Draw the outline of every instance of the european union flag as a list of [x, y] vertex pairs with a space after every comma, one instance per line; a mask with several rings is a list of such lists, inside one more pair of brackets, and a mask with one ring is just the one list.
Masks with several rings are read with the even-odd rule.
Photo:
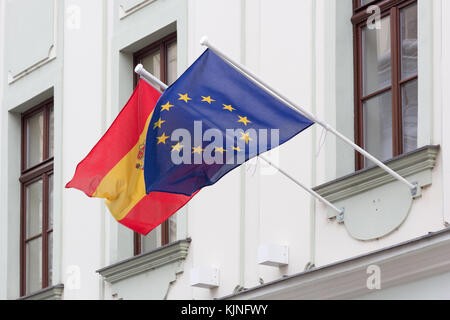
[[149, 125], [146, 139], [144, 165], [146, 193], [156, 191], [183, 194], [189, 196], [204, 187], [215, 183], [227, 173], [252, 157], [271, 149], [289, 140], [313, 124], [313, 122], [292, 109], [265, 91], [211, 51], [207, 49], [178, 80], [168, 87], [157, 103]]

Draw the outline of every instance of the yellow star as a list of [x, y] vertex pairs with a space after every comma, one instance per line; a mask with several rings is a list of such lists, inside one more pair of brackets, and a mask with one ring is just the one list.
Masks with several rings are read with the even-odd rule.
[[182, 100], [186, 102], [186, 104], [189, 100], [193, 100], [190, 98], [189, 98], [187, 93], [183, 95], [181, 94], [179, 94], [180, 98], [177, 100]]
[[210, 103], [216, 101], [209, 96], [207, 97], [202, 96], [202, 102], [209, 102], [207, 103], [212, 104]]
[[176, 145], [170, 146], [172, 147], [172, 151], [176, 151], [180, 152], [183, 147], [184, 146], [180, 144], [180, 143], [179, 141]]
[[199, 153], [200, 155], [202, 151], [203, 151], [205, 150], [200, 147], [202, 146], [197, 146], [199, 147], [194, 147], [192, 148], [193, 150], [192, 154]]
[[237, 116], [241, 119], [237, 121], [240, 122], [244, 124], [246, 127], [248, 123], [252, 123], [251, 121], [246, 118], [248, 117], [245, 117]]
[[174, 107], [174, 105], [170, 105], [170, 102], [167, 102], [164, 106], [163, 104], [161, 111], [167, 110], [165, 111], [170, 111], [170, 108]]
[[224, 108], [222, 109], [229, 110], [230, 112], [234, 112], [232, 111], [237, 110], [230, 105], [227, 105], [223, 104]]
[[215, 150], [215, 152], [218, 152], [222, 153], [226, 151], [228, 151], [222, 147], [218, 148], [220, 147], [216, 147]]
[[160, 118], [159, 119], [158, 121], [154, 123], [154, 128], [152, 129], [154, 129], [158, 128], [156, 127], [161, 128], [161, 126], [165, 121]]
[[233, 150], [239, 152], [242, 150], [238, 147], [233, 147]]
[[157, 137], [158, 141], [157, 145], [158, 144], [162, 143], [165, 144], [166, 142], [166, 140], [171, 136], [166, 136], [164, 132], [163, 135], [159, 137]]
[[241, 133], [242, 136], [241, 136], [240, 140], [245, 140], [245, 143], [248, 144], [250, 140], [251, 142], [253, 139], [249, 137], [249, 133]]

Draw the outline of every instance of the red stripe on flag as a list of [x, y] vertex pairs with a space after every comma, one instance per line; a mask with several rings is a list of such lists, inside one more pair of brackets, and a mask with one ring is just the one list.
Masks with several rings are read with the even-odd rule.
[[78, 164], [74, 177], [66, 186], [66, 188], [76, 188], [84, 192], [90, 197], [93, 195], [100, 182], [105, 176], [137, 143], [140, 135], [144, 129], [147, 120], [154, 108], [161, 94], [144, 80], [140, 80], [137, 86], [129, 100], [107, 131], [86, 157], [85, 159]]
[[175, 194], [159, 192], [152, 192], [140, 200], [129, 212], [126, 217], [119, 221], [120, 223], [133, 230], [141, 234], [146, 235], [180, 209], [190, 200], [194, 197], [197, 192], [191, 196], [187, 196], [179, 194]]

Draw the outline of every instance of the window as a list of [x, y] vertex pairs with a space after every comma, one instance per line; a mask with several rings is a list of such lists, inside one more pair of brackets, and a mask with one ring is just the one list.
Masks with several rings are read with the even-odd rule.
[[[356, 143], [381, 160], [385, 160], [416, 149], [417, 145], [418, 102], [418, 75], [417, 0], [386, 0], [382, 1], [354, 0], [354, 14], [352, 20], [354, 27], [355, 77], [355, 137]], [[372, 163], [364, 159], [362, 155], [356, 154], [355, 160], [357, 170], [366, 167]], [[374, 12], [366, 9], [373, 5], [379, 5], [381, 15], [378, 26], [373, 18]]]
[[[145, 69], [157, 77], [163, 82], [169, 85], [173, 83], [177, 78], [177, 47], [176, 34], [172, 34], [154, 43], [134, 54], [134, 67], [141, 62]], [[150, 251], [156, 248], [169, 243], [175, 241], [177, 237], [176, 232], [177, 226], [176, 215], [174, 215], [164, 222], [145, 237], [137, 233], [134, 234], [134, 254], [137, 255], [141, 253]], [[138, 81], [138, 75], [135, 74], [135, 86]]]
[[[176, 34], [174, 33], [148, 46], [134, 54], [134, 66], [140, 63], [144, 66], [144, 68], [165, 83], [169, 85], [173, 83], [177, 78], [177, 43]], [[135, 73], [135, 86], [138, 80], [138, 75]]]
[[51, 285], [52, 281], [53, 215], [53, 157], [54, 151], [53, 100], [48, 100], [22, 115], [22, 126], [21, 175], [20, 179], [21, 187], [21, 237], [20, 290], [21, 296], [29, 294]]

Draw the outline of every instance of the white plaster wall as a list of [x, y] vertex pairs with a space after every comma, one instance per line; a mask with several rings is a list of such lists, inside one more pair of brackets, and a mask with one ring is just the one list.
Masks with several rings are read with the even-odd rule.
[[[310, 197], [285, 177], [266, 166], [254, 168], [251, 164], [246, 171], [246, 225], [246, 260], [245, 287], [258, 285], [260, 278], [265, 282], [280, 278], [284, 275], [302, 271], [309, 260], [309, 221]], [[248, 5], [246, 13], [247, 22], [245, 47], [246, 51], [245, 61], [256, 73], [299, 105], [310, 111], [313, 107], [312, 88], [312, 52], [311, 48], [312, 38], [312, 1], [284, 1], [282, 7], [275, 2], [255, 1], [252, 6]], [[308, 185], [312, 185], [311, 166], [312, 159], [311, 155], [312, 133], [315, 129], [311, 127], [278, 149], [279, 165], [297, 179]], [[256, 254], [259, 245], [268, 243], [289, 245], [289, 263], [288, 267], [278, 268], [258, 265]]]
[[[353, 55], [353, 26], [349, 21], [352, 15], [352, 0], [333, 1], [334, 7], [327, 4], [326, 9], [330, 8], [331, 12], [326, 13], [327, 34], [336, 39], [327, 41], [332, 43], [334, 47], [327, 47], [325, 52], [329, 52], [328, 61], [329, 65], [334, 65], [335, 68], [334, 77], [329, 77], [327, 68], [323, 74], [323, 78], [327, 79], [325, 91], [330, 93], [335, 100], [326, 103], [330, 105], [335, 105], [335, 111], [331, 113], [336, 119], [330, 119], [325, 113], [324, 118], [332, 123], [335, 121], [336, 129], [347, 137], [353, 140], [354, 134], [354, 127], [352, 124], [354, 120], [354, 70], [353, 66], [354, 62]], [[333, 144], [335, 141], [335, 149], [330, 148], [327, 144], [320, 156], [324, 157], [327, 168], [327, 175], [329, 180], [335, 174], [336, 177], [340, 177], [350, 173], [354, 172], [354, 150], [349, 146], [340, 140], [328, 134], [327, 143]], [[339, 150], [339, 157], [326, 156], [330, 151], [336, 154], [336, 150]], [[324, 176], [318, 179], [319, 184], [326, 181], [327, 177]], [[317, 165], [322, 166], [322, 161]]]
[[402, 285], [374, 291], [368, 294], [355, 298], [355, 300], [450, 300], [450, 273], [447, 272], [439, 275], [415, 281]]
[[[0, 196], [2, 205], [0, 205], [0, 221], [2, 222], [0, 226], [0, 285], [0, 299], [6, 299], [7, 295], [7, 289], [5, 284], [7, 283], [7, 247], [8, 243], [7, 234], [7, 225], [3, 222], [7, 221], [7, 211], [4, 206], [4, 196]], [[4, 34], [4, 2], [0, 2], [0, 7], [0, 107], [0, 136], [4, 137], [3, 129], [4, 125], [3, 124], [5, 118], [3, 110], [3, 58], [4, 46], [3, 42]], [[5, 154], [4, 148], [0, 148], [0, 178], [4, 177], [3, 165]], [[0, 185], [1, 195], [5, 194], [3, 185]], [[3, 139], [0, 139], [0, 143], [3, 144]]]
[[[72, 6], [78, 7], [81, 17], [79, 27], [73, 27], [68, 20], [65, 21], [64, 38], [63, 115], [62, 119], [63, 127], [62, 166], [64, 181], [69, 181], [72, 177], [77, 163], [81, 160], [80, 155], [84, 157], [101, 137], [104, 120], [105, 97], [104, 86], [104, 73], [105, 65], [103, 33], [104, 27], [103, 13], [104, 7], [104, 1], [82, 1], [68, 0], [64, 2], [66, 9]], [[63, 232], [62, 243], [62, 269], [64, 273], [69, 272], [73, 266], [79, 267], [80, 287], [73, 286], [70, 276], [76, 276], [76, 272], [72, 275], [66, 273], [64, 299], [99, 299], [100, 281], [95, 271], [102, 266], [104, 251], [103, 239], [104, 235], [104, 221], [106, 213], [103, 209], [103, 200], [87, 198], [83, 193], [65, 189], [62, 196], [63, 218], [61, 227]]]
[[[58, 25], [62, 20], [57, 18], [61, 16], [62, 8], [56, 1], [46, 1], [36, 11], [38, 17], [42, 13], [51, 20], [41, 24], [32, 18], [29, 22], [35, 28], [24, 28], [25, 32], [17, 32], [17, 37], [12, 36], [17, 30], [11, 26], [6, 26], [4, 30], [2, 57], [3, 68], [1, 84], [3, 92], [1, 112], [1, 156], [0, 169], [1, 209], [2, 213], [1, 220], [2, 229], [1, 234], [5, 239], [2, 255], [7, 261], [6, 280], [2, 285], [7, 298], [14, 299], [19, 296], [19, 263], [20, 187], [18, 179], [20, 175], [20, 114], [40, 102], [53, 96], [55, 101], [55, 159], [60, 151], [60, 124], [58, 120], [60, 115], [60, 93], [61, 77], [60, 68], [62, 47], [57, 45], [62, 41], [61, 34], [56, 31], [61, 29]], [[43, 60], [36, 66], [36, 59], [28, 59], [27, 72], [10, 83], [8, 79], [8, 70], [13, 70], [17, 62], [17, 57], [11, 49], [22, 50], [25, 54], [30, 47], [20, 47], [27, 45], [23, 38], [31, 37], [37, 39], [53, 39], [52, 58]], [[56, 227], [60, 221], [61, 177], [57, 160], [54, 168], [54, 179], [55, 183], [54, 202], [55, 214], [54, 218], [55, 228], [54, 236], [55, 246], [53, 251], [54, 261], [53, 278], [56, 283], [60, 283], [60, 268], [58, 262], [60, 258], [60, 228]], [[22, 10], [28, 3], [21, 1], [17, 1], [13, 4], [9, 2], [2, 2], [3, 13], [7, 16], [1, 23], [5, 23], [16, 14]], [[43, 47], [48, 49], [49, 43], [44, 41], [33, 44], [41, 52]], [[9, 46], [11, 40], [17, 43]]]
[[[443, 159], [449, 159], [450, 155], [449, 150], [447, 146], [450, 142], [450, 127], [448, 124], [448, 119], [450, 119], [449, 108], [445, 106], [450, 105], [450, 73], [447, 71], [450, 70], [450, 20], [444, 18], [450, 16], [450, 3], [446, 0], [441, 1], [441, 32], [442, 46], [441, 50], [442, 60], [440, 78], [437, 84], [441, 82], [441, 91], [440, 108], [442, 111], [442, 116], [440, 120], [442, 131], [442, 141], [443, 147], [441, 155]], [[450, 191], [450, 170], [449, 161], [443, 161], [443, 172], [442, 177], [443, 183], [443, 187], [442, 191], [444, 204], [443, 211], [443, 218], [446, 223], [450, 225], [450, 197], [446, 196]]]

